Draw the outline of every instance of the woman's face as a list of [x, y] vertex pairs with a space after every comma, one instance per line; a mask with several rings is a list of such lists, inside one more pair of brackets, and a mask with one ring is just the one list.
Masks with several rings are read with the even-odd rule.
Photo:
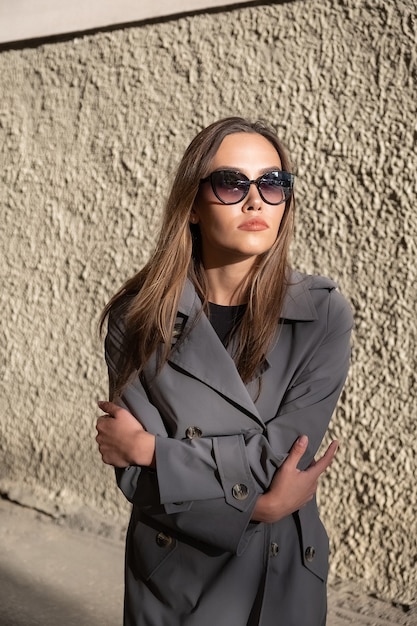
[[[257, 256], [269, 250], [275, 242], [285, 209], [285, 202], [278, 205], [272, 205], [265, 202], [260, 195], [256, 185], [252, 183], [245, 198], [236, 204], [224, 204], [216, 197], [209, 181], [201, 184], [190, 218], [191, 223], [198, 224], [201, 233], [202, 255], [203, 264], [206, 269], [228, 265], [240, 262], [254, 262]], [[229, 135], [223, 140], [211, 163], [210, 173], [219, 170], [229, 170], [241, 172], [250, 180], [255, 180], [262, 175], [272, 170], [281, 170], [281, 162], [275, 147], [260, 134], [242, 132]]]

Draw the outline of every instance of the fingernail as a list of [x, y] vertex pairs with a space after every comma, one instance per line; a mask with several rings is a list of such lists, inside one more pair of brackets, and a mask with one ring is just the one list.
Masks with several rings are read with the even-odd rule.
[[308, 439], [306, 435], [303, 435], [299, 437], [298, 442], [302, 447], [306, 447], [308, 443]]
[[98, 400], [97, 403], [97, 405], [101, 408], [104, 403], [104, 401]]

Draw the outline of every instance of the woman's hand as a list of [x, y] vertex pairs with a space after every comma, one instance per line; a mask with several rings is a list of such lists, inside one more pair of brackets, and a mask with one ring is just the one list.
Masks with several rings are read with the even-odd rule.
[[111, 402], [99, 401], [98, 405], [106, 414], [98, 418], [96, 426], [98, 433], [96, 440], [104, 463], [119, 467], [125, 467], [130, 465], [155, 466], [155, 436], [147, 432], [136, 418], [128, 411]]
[[308, 440], [307, 436], [303, 435], [296, 440], [286, 460], [276, 472], [268, 491], [259, 497], [252, 515], [252, 520], [261, 522], [272, 523], [277, 521], [301, 508], [314, 497], [318, 484], [318, 480], [322, 473], [329, 467], [332, 462], [338, 447], [338, 441], [332, 442], [325, 453], [319, 460], [315, 461], [304, 472], [296, 468], [307, 448]]

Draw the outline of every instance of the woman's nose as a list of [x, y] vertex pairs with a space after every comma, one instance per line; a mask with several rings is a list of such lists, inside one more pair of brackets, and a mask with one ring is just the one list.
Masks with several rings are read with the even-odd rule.
[[246, 211], [252, 210], [257, 211], [262, 210], [263, 206], [263, 202], [256, 184], [252, 183], [249, 190], [242, 208]]

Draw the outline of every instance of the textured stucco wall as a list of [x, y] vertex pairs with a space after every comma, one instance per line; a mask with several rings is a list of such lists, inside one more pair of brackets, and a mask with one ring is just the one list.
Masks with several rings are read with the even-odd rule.
[[105, 395], [106, 377], [96, 325], [100, 309], [122, 281], [144, 262], [154, 242], [163, 197], [180, 153], [197, 130], [219, 117], [235, 113], [272, 120], [291, 149], [297, 163], [298, 225], [292, 260], [299, 269], [332, 275], [352, 302], [357, 323], [350, 378], [331, 427], [331, 435], [341, 440], [341, 449], [319, 492], [323, 515], [332, 540], [332, 575], [365, 580], [366, 589], [404, 604], [416, 602], [417, 573], [416, 412], [416, 170], [416, 12], [414, 0], [363, 2], [356, 0], [299, 0], [189, 17], [20, 50], [4, 50], [0, 55], [0, 103], [1, 311], [0, 412], [1, 490], [43, 506], [62, 507], [85, 505], [113, 517], [127, 510], [114, 486], [111, 469], [102, 465], [94, 443], [95, 399]]

